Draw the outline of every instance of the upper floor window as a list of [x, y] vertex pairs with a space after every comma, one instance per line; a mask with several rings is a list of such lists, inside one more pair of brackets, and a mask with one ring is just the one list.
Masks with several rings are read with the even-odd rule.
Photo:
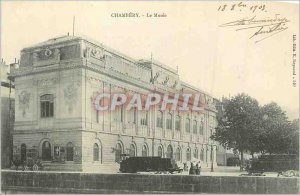
[[143, 125], [148, 125], [148, 112], [146, 111], [142, 111], [140, 117], [140, 124]]
[[170, 113], [169, 112], [167, 116], [166, 127], [168, 129], [172, 129], [172, 114]]
[[123, 106], [119, 106], [121, 107], [117, 107], [113, 112], [114, 112], [114, 116], [113, 114], [114, 118], [114, 121], [123, 122]]
[[197, 134], [197, 121], [195, 119], [193, 122], [193, 133], [196, 134]]
[[54, 109], [54, 96], [51, 94], [46, 94], [40, 97], [41, 113], [41, 117], [44, 118], [49, 117], [53, 117]]
[[199, 131], [200, 129], [199, 133], [200, 131], [200, 135], [203, 135], [204, 125], [202, 121], [200, 124]]
[[156, 126], [160, 128], [164, 127], [163, 126], [163, 115], [162, 111], [158, 111], [157, 113], [157, 117]]
[[186, 118], [186, 122], [185, 126], [186, 132], [188, 132], [189, 134], [190, 130], [190, 119], [188, 118]]
[[130, 123], [134, 123], [135, 125], [136, 121], [136, 109], [133, 109], [128, 111], [128, 115], [127, 122]]
[[179, 115], [176, 115], [175, 124], [175, 130], [176, 130], [180, 131], [181, 121], [181, 119]]

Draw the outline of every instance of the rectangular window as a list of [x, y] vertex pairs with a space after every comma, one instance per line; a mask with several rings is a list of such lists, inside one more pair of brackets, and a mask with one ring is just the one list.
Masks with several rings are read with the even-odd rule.
[[179, 116], [176, 116], [175, 126], [175, 130], [180, 131], [180, 125], [181, 127], [180, 120], [181, 120]]
[[161, 111], [160, 110], [157, 114], [157, 118], [156, 125], [157, 127], [162, 128], [163, 126], [163, 116]]
[[148, 116], [148, 112], [144, 112], [146, 111], [142, 112], [141, 111], [140, 122], [141, 125], [146, 125], [144, 126], [148, 125], [147, 116]]
[[99, 110], [96, 110], [96, 122], [99, 123]]
[[189, 120], [187, 117], [185, 126], [186, 132], [188, 132], [189, 134], [190, 130], [190, 118]]
[[136, 122], [136, 110], [135, 109], [133, 110], [129, 110], [128, 112], [128, 116], [127, 121], [128, 123], [132, 123], [135, 124]]
[[45, 96], [41, 96], [40, 108], [41, 116], [42, 118], [53, 117], [54, 115], [54, 107], [53, 96], [51, 95], [43, 95]]
[[111, 112], [114, 112], [113, 117], [114, 115], [114, 121], [123, 122], [123, 107], [118, 107], [120, 108], [115, 108], [117, 109]]
[[193, 133], [196, 134], [197, 134], [197, 121], [194, 121], [193, 124]]

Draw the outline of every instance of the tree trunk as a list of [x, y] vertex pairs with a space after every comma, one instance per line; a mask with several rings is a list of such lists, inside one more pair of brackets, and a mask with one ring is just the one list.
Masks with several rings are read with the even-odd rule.
[[241, 150], [241, 158], [240, 167], [240, 171], [243, 171], [243, 164], [244, 160], [243, 157], [244, 159], [243, 154], [243, 150]]

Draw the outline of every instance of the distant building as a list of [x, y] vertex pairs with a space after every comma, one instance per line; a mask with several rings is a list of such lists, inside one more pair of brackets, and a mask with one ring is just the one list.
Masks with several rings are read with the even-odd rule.
[[14, 98], [15, 100], [14, 86], [13, 84], [8, 78], [10, 70], [10, 65], [7, 65], [2, 59], [0, 64], [1, 88], [0, 92], [1, 96], [1, 168], [6, 168], [10, 167], [11, 163], [12, 151], [12, 136], [11, 134], [13, 129], [14, 121]]
[[[25, 48], [21, 52], [20, 67], [12, 72], [16, 88], [16, 97], [15, 106], [16, 110], [13, 136], [14, 156], [24, 159], [29, 149], [36, 149], [44, 164], [62, 169], [79, 170], [102, 170], [110, 168], [116, 168], [121, 159], [121, 154], [127, 154], [133, 156], [156, 156], [171, 157], [180, 162], [187, 162], [196, 159], [204, 161], [202, 166], [210, 166], [211, 162], [216, 163], [216, 147], [214, 142], [209, 139], [214, 130], [216, 123], [216, 110], [212, 96], [180, 80], [177, 71], [158, 62], [146, 60], [136, 60], [88, 38], [84, 38], [73, 36], [66, 36], [50, 39], [42, 43]], [[92, 100], [98, 92], [113, 92], [118, 91], [145, 94], [153, 92], [166, 93], [186, 92], [201, 93], [205, 99], [205, 110], [200, 112], [182, 112], [170, 111], [162, 112], [157, 109], [149, 111], [128, 111], [121, 109], [117, 112], [102, 112], [95, 110]]]

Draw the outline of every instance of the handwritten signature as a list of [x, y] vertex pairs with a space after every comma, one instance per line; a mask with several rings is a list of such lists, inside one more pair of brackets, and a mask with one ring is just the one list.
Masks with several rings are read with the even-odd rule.
[[249, 39], [253, 39], [256, 38], [255, 44], [270, 37], [275, 35], [288, 29], [287, 24], [289, 22], [290, 22], [287, 18], [278, 16], [281, 14], [275, 14], [275, 17], [271, 18], [267, 17], [268, 18], [257, 19], [256, 15], [250, 18], [245, 18], [226, 23], [220, 25], [220, 27], [237, 27], [236, 31], [246, 30], [255, 29], [255, 32], [251, 35]]

